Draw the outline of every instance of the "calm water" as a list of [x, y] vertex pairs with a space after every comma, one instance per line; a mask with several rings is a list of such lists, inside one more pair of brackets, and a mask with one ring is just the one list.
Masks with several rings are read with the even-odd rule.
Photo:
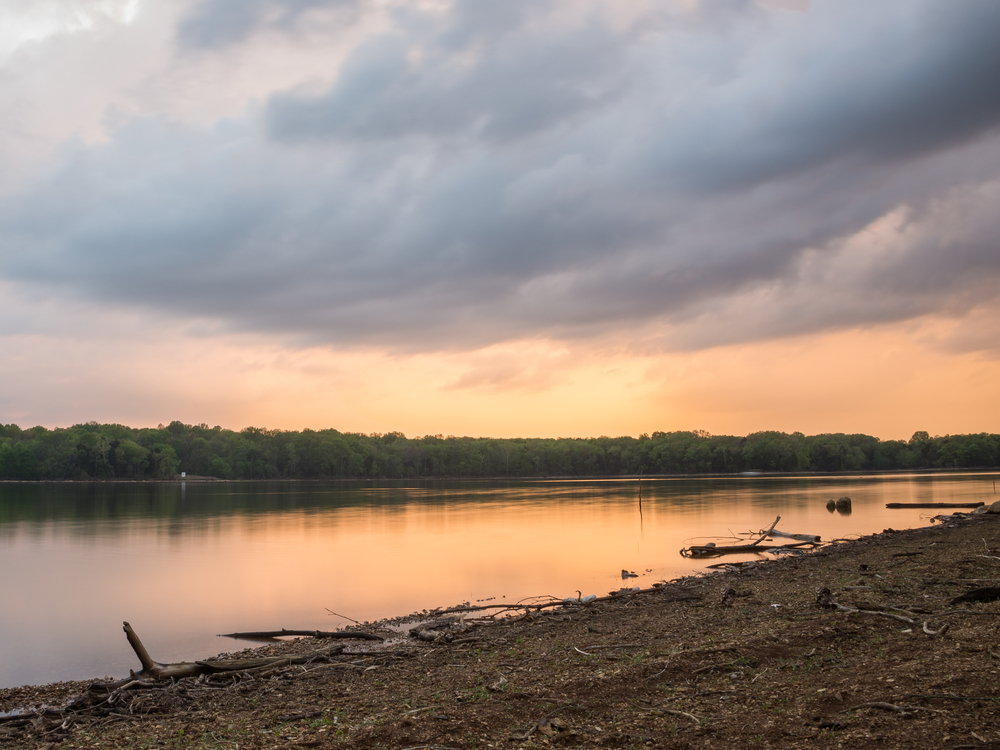
[[[705, 563], [680, 557], [681, 547], [768, 527], [780, 513], [779, 529], [831, 539], [927, 525], [934, 510], [885, 510], [886, 502], [993, 502], [995, 474], [815, 478], [750, 478], [642, 481], [642, 514], [634, 481], [430, 482], [351, 484], [236, 483], [139, 485], [56, 485], [0, 484], [0, 687], [104, 676], [121, 677], [140, 667], [120, 630], [123, 619], [131, 623], [157, 661], [177, 661], [208, 657], [246, 644], [216, 637], [216, 633], [287, 628], [332, 629], [349, 623], [327, 611], [364, 621], [492, 597], [508, 602], [539, 595], [603, 594], [622, 586], [621, 568], [642, 574], [630, 583], [644, 585], [704, 570]], [[825, 510], [827, 499], [851, 495], [854, 511], [849, 517]]]

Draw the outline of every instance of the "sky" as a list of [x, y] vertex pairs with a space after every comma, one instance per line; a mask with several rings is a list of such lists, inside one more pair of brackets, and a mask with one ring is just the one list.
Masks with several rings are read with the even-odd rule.
[[626, 435], [683, 429], [742, 435], [759, 430], [865, 433], [888, 439], [1000, 431], [1000, 4], [993, 0], [456, 0], [4, 0], [0, 7], [0, 422], [57, 427], [93, 420], [142, 427], [178, 420], [189, 424], [505, 437]]

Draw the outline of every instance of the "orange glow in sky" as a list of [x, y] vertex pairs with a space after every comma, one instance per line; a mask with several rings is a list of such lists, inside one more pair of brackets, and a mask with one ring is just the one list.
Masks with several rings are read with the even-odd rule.
[[[95, 417], [138, 427], [177, 420], [239, 429], [249, 425], [291, 430], [333, 428], [346, 432], [402, 432], [410, 437], [428, 434], [504, 437], [613, 436], [679, 430], [741, 435], [760, 430], [866, 433], [886, 439], [905, 439], [918, 429], [941, 435], [993, 431], [1000, 417], [1000, 362], [977, 353], [950, 352], [934, 342], [935, 326], [929, 323], [717, 347], [695, 352], [649, 354], [546, 342], [519, 342], [472, 352], [409, 355], [265, 345], [237, 337], [194, 339], [179, 334], [150, 346], [137, 342], [119, 344], [114, 361], [94, 356], [87, 345], [68, 340], [8, 340], [7, 355], [0, 367], [6, 383], [18, 383], [22, 393], [53, 393], [44, 410], [9, 414], [7, 420], [23, 425], [63, 426]], [[41, 358], [47, 377], [30, 380]]]

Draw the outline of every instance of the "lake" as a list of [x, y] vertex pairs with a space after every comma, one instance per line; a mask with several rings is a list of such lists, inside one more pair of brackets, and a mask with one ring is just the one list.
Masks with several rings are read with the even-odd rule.
[[[749, 477], [681, 479], [483, 482], [435, 481], [347, 483], [269, 483], [57, 484], [0, 483], [0, 687], [107, 676], [119, 678], [140, 667], [120, 628], [129, 620], [155, 659], [163, 662], [199, 659], [247, 646], [246, 642], [216, 637], [220, 633], [288, 628], [325, 630], [416, 611], [489, 599], [511, 603], [533, 596], [603, 595], [624, 585], [620, 574], [623, 567], [640, 575], [626, 583], [641, 586], [703, 571], [711, 562], [683, 558], [679, 549], [708, 541], [728, 544], [734, 535], [766, 528], [780, 515], [779, 530], [822, 535], [825, 540], [928, 525], [935, 510], [886, 510], [887, 502], [994, 502], [996, 474], [967, 474], [867, 476]], [[851, 515], [827, 512], [827, 500], [847, 495], [854, 501]]]

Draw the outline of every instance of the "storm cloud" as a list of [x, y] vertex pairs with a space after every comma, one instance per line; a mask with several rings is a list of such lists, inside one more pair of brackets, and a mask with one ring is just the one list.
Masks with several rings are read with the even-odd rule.
[[357, 29], [338, 69], [302, 67], [297, 85], [260, 89], [236, 115], [188, 118], [168, 108], [115, 115], [102, 139], [65, 141], [38, 158], [33, 179], [0, 196], [0, 273], [7, 282], [243, 331], [276, 333], [312, 343], [422, 351], [478, 347], [525, 338], [585, 339], [641, 329], [653, 347], [685, 349], [901, 321], [935, 313], [962, 316], [996, 303], [1000, 256], [1000, 5], [990, 0], [912, 0], [883, 5], [851, 0], [813, 0], [803, 12], [738, 1], [666, 4], [579, 2], [441, 2], [384, 7], [345, 0], [202, 0], [177, 7], [171, 54], [154, 80], [165, 81], [191, 61], [250, 55], [261, 35], [292, 50], [302, 36], [342, 21]]

